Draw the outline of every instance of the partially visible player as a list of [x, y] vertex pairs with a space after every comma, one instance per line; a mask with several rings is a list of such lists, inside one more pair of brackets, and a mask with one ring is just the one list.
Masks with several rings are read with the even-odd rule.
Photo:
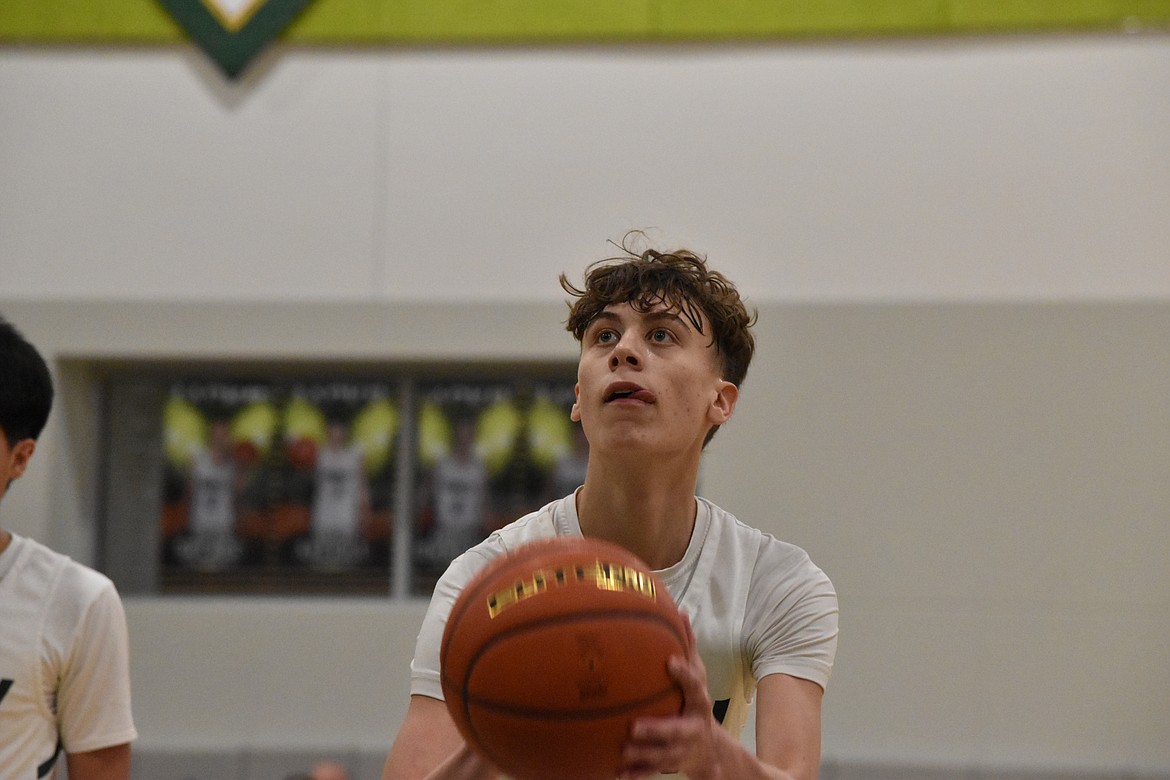
[[[131, 715], [127, 628], [120, 598], [108, 578], [34, 541], [0, 529], [0, 780], [25, 780], [57, 778], [60, 752], [64, 751], [69, 780], [129, 780], [132, 741], [138, 736]], [[0, 318], [0, 500], [14, 481], [25, 473], [51, 409], [53, 389], [49, 370], [39, 353], [12, 325]]]
[[[821, 702], [835, 657], [839, 605], [831, 582], [801, 549], [755, 529], [695, 493], [702, 450], [718, 428], [730, 420], [754, 350], [753, 320], [734, 286], [693, 252], [627, 251], [627, 255], [590, 266], [582, 289], [561, 278], [562, 286], [573, 297], [567, 327], [581, 343], [572, 419], [581, 423], [589, 445], [585, 484], [574, 492], [502, 528], [454, 561], [437, 584], [415, 646], [410, 705], [385, 764], [383, 780], [430, 778], [495, 779], [500, 773], [463, 741], [443, 703], [439, 668], [440, 640], [449, 611], [465, 584], [489, 561], [528, 542], [557, 535], [596, 537], [625, 547], [654, 568], [693, 627], [686, 656], [674, 658], [668, 668], [686, 700], [678, 717], [636, 720], [623, 755], [625, 777], [678, 772], [692, 780], [709, 778], [813, 780], [818, 774], [821, 744]], [[754, 698], [756, 709], [755, 755], [737, 739]]]
[[238, 562], [242, 552], [242, 545], [236, 534], [237, 504], [242, 478], [232, 454], [232, 441], [230, 423], [225, 417], [213, 421], [210, 427], [208, 446], [198, 451], [193, 459], [189, 477], [190, 510], [187, 531], [175, 544], [176, 555], [185, 564], [193, 568], [212, 571], [229, 567]]
[[326, 444], [318, 454], [315, 469], [315, 485], [312, 518], [313, 533], [323, 535], [332, 533], [355, 539], [360, 531], [363, 510], [367, 509], [369, 499], [361, 448], [350, 442], [347, 429], [343, 422], [333, 421], [328, 426]]
[[368, 516], [370, 499], [364, 464], [363, 450], [351, 441], [346, 423], [333, 419], [328, 425], [325, 445], [318, 451], [315, 468], [315, 482], [311, 518], [311, 538], [308, 542], [306, 557], [310, 562], [323, 567], [346, 568], [355, 564], [367, 553], [360, 537], [364, 519]]
[[487, 465], [475, 450], [475, 421], [471, 418], [463, 418], [455, 424], [453, 450], [437, 460], [431, 476], [431, 490], [434, 507], [434, 526], [426, 539], [417, 545], [417, 558], [426, 564], [443, 566], [484, 537], [489, 489]]

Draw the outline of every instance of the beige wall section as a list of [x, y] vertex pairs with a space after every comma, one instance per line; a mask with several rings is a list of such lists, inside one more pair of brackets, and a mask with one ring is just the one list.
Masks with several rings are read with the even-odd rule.
[[748, 380], [738, 419], [706, 461], [707, 490], [716, 500], [812, 552], [834, 579], [842, 604], [842, 632], [838, 666], [826, 703], [826, 751], [837, 759], [992, 766], [1008, 764], [1167, 770], [1170, 765], [1170, 668], [1161, 659], [1170, 629], [1170, 329], [1170, 307], [1163, 304], [781, 305], [765, 309], [758, 362]]
[[1170, 297], [1170, 157], [1164, 150], [1170, 131], [1170, 35], [1015, 37], [817, 45], [463, 50], [277, 51], [240, 85], [229, 85], [193, 50], [0, 49], [0, 294], [6, 297], [165, 300], [552, 300], [556, 275], [601, 255], [629, 227], [654, 227], [657, 239], [706, 251], [757, 300], [927, 300]]
[[[1170, 764], [1165, 637], [1170, 636], [1170, 479], [1170, 306], [1153, 303], [824, 304], [769, 304], [761, 308], [760, 349], [734, 421], [712, 443], [702, 478], [704, 492], [748, 521], [807, 548], [836, 581], [843, 610], [839, 664], [825, 705], [826, 756], [845, 761], [1166, 771]], [[416, 601], [129, 599], [142, 747], [161, 748], [334, 745], [377, 749], [404, 711], [410, 650], [423, 606]], [[159, 356], [393, 359], [408, 357], [526, 359], [572, 357], [574, 345], [559, 328], [560, 305], [497, 307], [320, 305], [310, 318], [298, 304], [195, 305], [2, 302], [0, 308], [73, 373], [35, 469], [5, 503], [6, 523], [65, 545], [93, 533], [87, 486], [94, 447], [84, 432], [92, 415], [82, 366], [100, 360]]]
[[416, 632], [426, 607], [425, 601], [391, 602], [373, 599], [225, 599], [137, 598], [128, 600], [135, 710], [143, 750], [203, 750], [211, 752], [257, 749], [336, 751], [386, 749], [409, 701], [409, 667]]

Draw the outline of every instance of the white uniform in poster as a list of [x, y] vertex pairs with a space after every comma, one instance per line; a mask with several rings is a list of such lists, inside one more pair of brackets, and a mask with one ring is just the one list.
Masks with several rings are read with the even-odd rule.
[[366, 494], [363, 454], [360, 448], [346, 445], [339, 440], [319, 452], [315, 468], [314, 491], [311, 512], [311, 538], [302, 541], [299, 547], [301, 560], [317, 568], [335, 570], [344, 570], [357, 565], [367, 553], [366, 546], [360, 536], [363, 510]]
[[242, 546], [235, 534], [236, 469], [232, 460], [221, 455], [217, 456], [210, 451], [200, 451], [194, 458], [191, 471], [191, 494], [187, 534], [175, 542], [175, 552], [180, 561], [195, 569], [213, 571], [234, 565], [240, 557]]
[[314, 534], [332, 534], [354, 539], [359, 533], [364, 491], [363, 455], [358, 447], [337, 448], [325, 448], [319, 453], [315, 473], [315, 488], [312, 512], [312, 526]]
[[200, 451], [194, 457], [191, 473], [191, 497], [188, 530], [194, 534], [231, 534], [234, 530], [235, 516], [234, 495], [235, 473], [234, 465], [230, 459], [219, 459], [209, 451]]
[[489, 486], [487, 468], [478, 457], [460, 457], [452, 455], [437, 460], [433, 474], [435, 523], [428, 539], [418, 546], [422, 558], [433, 563], [445, 563], [482, 539]]

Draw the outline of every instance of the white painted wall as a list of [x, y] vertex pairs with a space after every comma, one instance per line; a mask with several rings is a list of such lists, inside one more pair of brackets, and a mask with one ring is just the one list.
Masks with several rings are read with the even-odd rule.
[[[631, 226], [708, 253], [761, 306], [760, 349], [737, 419], [712, 445], [703, 482], [707, 493], [748, 520], [807, 547], [835, 579], [845, 609], [839, 666], [826, 703], [826, 755], [844, 760], [1170, 771], [1170, 671], [1164, 653], [1170, 623], [1170, 197], [1170, 37], [1153, 35], [707, 48], [271, 52], [242, 85], [227, 85], [196, 51], [0, 48], [0, 308], [54, 359], [64, 394], [33, 469], [4, 501], [4, 524], [92, 559], [96, 439], [93, 364], [119, 358], [566, 358], [574, 346], [560, 329], [559, 272], [577, 272]], [[409, 602], [128, 599], [142, 747], [382, 746], [403, 712], [408, 656], [422, 605]]]
[[759, 299], [1150, 297], [1169, 294], [1170, 160], [1164, 149], [1170, 118], [1170, 39], [1153, 35], [758, 47], [469, 51], [276, 52], [242, 85], [227, 85], [197, 52], [0, 49], [1, 292], [7, 297], [104, 299], [549, 300], [560, 293], [549, 277], [606, 251], [605, 241], [632, 226], [659, 228], [664, 241], [703, 247]]

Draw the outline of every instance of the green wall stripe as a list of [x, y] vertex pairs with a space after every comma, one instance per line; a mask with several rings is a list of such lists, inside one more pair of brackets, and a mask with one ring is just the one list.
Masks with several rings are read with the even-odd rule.
[[[1162, 30], [1170, 29], [1170, 0], [314, 0], [281, 36], [286, 41], [308, 44], [530, 43], [715, 40], [904, 35], [942, 35], [1015, 31], [1084, 30], [1119, 30], [1136, 26]], [[90, 43], [172, 43], [188, 38], [156, 0], [1, 0], [0, 5], [0, 43], [49, 44]]]

